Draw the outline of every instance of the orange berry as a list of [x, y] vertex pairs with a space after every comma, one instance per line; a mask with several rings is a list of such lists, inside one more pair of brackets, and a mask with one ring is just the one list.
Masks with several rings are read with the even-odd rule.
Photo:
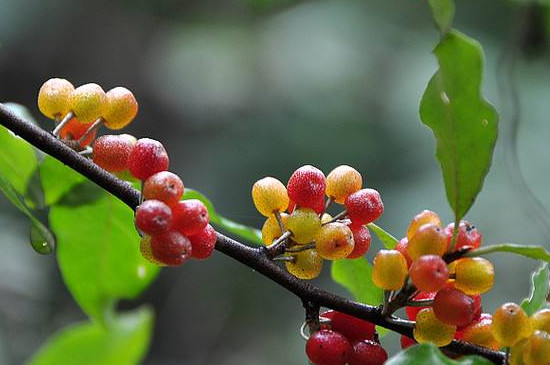
[[434, 224], [439, 227], [441, 226], [441, 222], [440, 218], [438, 214], [429, 210], [425, 210], [414, 216], [408, 228], [407, 233], [407, 238], [410, 240], [421, 226], [425, 224], [430, 224], [428, 223]]
[[524, 345], [523, 350], [523, 360], [526, 365], [550, 365], [550, 334], [544, 331], [537, 330], [529, 337]]
[[455, 269], [455, 284], [456, 288], [469, 295], [480, 294], [486, 292], [492, 288], [494, 280], [494, 269], [492, 264], [488, 260], [478, 257], [466, 258], [458, 260]]
[[360, 173], [352, 167], [346, 165], [342, 165], [337, 167], [329, 173], [326, 179], [326, 195], [337, 203], [342, 204], [349, 195], [361, 189], [362, 185], [362, 177]]
[[499, 307], [493, 314], [493, 320], [491, 328], [494, 337], [503, 347], [510, 347], [512, 346], [522, 339], [528, 337], [532, 332], [531, 324], [527, 315], [523, 309], [518, 305], [514, 303], [506, 303]]
[[67, 80], [59, 78], [53, 78], [46, 81], [40, 88], [38, 96], [38, 106], [40, 111], [49, 118], [54, 119], [57, 117], [62, 117], [68, 113], [70, 109], [69, 104], [69, 95], [74, 90], [74, 86]]
[[115, 130], [121, 129], [129, 124], [136, 117], [138, 110], [138, 104], [132, 92], [124, 87], [117, 87], [110, 90], [106, 93], [107, 102], [103, 116], [105, 126], [110, 129]]
[[444, 231], [438, 225], [431, 223], [422, 225], [418, 228], [413, 237], [408, 240], [407, 248], [407, 252], [412, 261], [414, 261], [424, 255], [433, 255], [442, 256], [447, 250], [447, 240]]
[[403, 287], [407, 274], [407, 262], [403, 255], [398, 250], [380, 250], [375, 257], [373, 263], [372, 279], [375, 285], [380, 288], [386, 290], [397, 290]]
[[252, 192], [252, 196], [255, 207], [264, 216], [269, 217], [275, 213], [273, 212], [282, 212], [287, 209], [289, 201], [286, 188], [278, 179], [271, 177], [266, 177], [259, 180], [253, 185]]
[[337, 222], [333, 222], [325, 225], [320, 228], [315, 238], [316, 246], [317, 251], [322, 258], [330, 260], [335, 260], [347, 257], [354, 249], [354, 243], [353, 234], [350, 228], [345, 224]]
[[[262, 240], [265, 245], [271, 244], [275, 239], [279, 238], [282, 234], [279, 224], [275, 216], [273, 215], [267, 219], [264, 224], [261, 231], [262, 235]], [[281, 219], [285, 228], [288, 217], [288, 213], [281, 213]]]
[[[93, 123], [86, 124], [80, 123], [76, 118], [72, 118], [59, 132], [59, 136], [63, 139], [68, 140], [79, 140], [87, 131], [92, 124]], [[94, 140], [97, 133], [94, 129], [82, 143], [80, 143], [80, 147], [85, 147], [91, 144]]]
[[550, 333], [550, 309], [541, 309], [532, 315], [531, 318], [532, 325], [534, 330], [541, 330]]
[[457, 340], [458, 339], [495, 350], [499, 350], [501, 346], [498, 341], [494, 337], [491, 329], [492, 321], [492, 316], [489, 314], [482, 314], [479, 320], [474, 322], [466, 327], [460, 331], [460, 336], [457, 336]]

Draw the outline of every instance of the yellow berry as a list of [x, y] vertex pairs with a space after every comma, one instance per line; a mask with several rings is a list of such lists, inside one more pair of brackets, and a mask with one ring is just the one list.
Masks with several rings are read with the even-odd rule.
[[95, 121], [95, 120], [103, 115], [107, 102], [107, 98], [103, 89], [98, 85], [94, 83], [89, 83], [76, 88], [70, 95], [70, 107], [73, 112], [81, 123], [90, 123]]
[[326, 180], [326, 195], [337, 203], [342, 204], [349, 195], [360, 190], [362, 186], [362, 177], [360, 173], [352, 167], [346, 165], [342, 165], [337, 167], [328, 174]]
[[321, 226], [321, 222], [319, 217], [312, 209], [306, 208], [298, 208], [287, 218], [287, 229], [292, 232], [292, 237], [295, 242], [301, 244], [307, 244], [313, 242]]
[[550, 334], [544, 331], [537, 330], [529, 337], [524, 345], [523, 350], [523, 360], [526, 365], [550, 365]]
[[441, 321], [436, 317], [432, 308], [424, 308], [417, 314], [415, 327], [413, 332], [414, 338], [418, 343], [423, 343], [430, 342], [439, 347], [445, 346], [452, 342], [453, 339], [456, 332], [456, 326], [447, 324]]
[[295, 262], [288, 261], [284, 262], [288, 272], [294, 276], [300, 279], [312, 279], [317, 277], [321, 272], [323, 264], [323, 260], [315, 250], [311, 249], [300, 252], [290, 255], [295, 258]]
[[57, 117], [62, 117], [68, 113], [70, 108], [69, 105], [69, 95], [74, 90], [74, 86], [67, 80], [58, 78], [52, 78], [45, 82], [39, 90], [38, 99], [38, 106], [40, 111], [49, 118], [54, 119]]
[[[265, 245], [271, 244], [275, 239], [279, 238], [282, 234], [279, 224], [275, 216], [273, 215], [267, 219], [264, 224], [261, 231], [262, 235], [262, 240]], [[285, 228], [288, 217], [288, 213], [281, 213], [281, 219]]]
[[543, 309], [538, 311], [531, 316], [531, 321], [533, 329], [534, 330], [541, 330], [550, 333], [550, 309]]
[[372, 279], [375, 285], [380, 288], [386, 290], [397, 290], [403, 287], [408, 272], [406, 259], [398, 250], [380, 250], [375, 257], [373, 263]]
[[422, 225], [418, 228], [412, 238], [408, 240], [407, 248], [407, 252], [412, 261], [413, 261], [424, 255], [435, 255], [442, 256], [447, 250], [447, 238], [443, 230], [438, 225], [431, 223]]
[[509, 360], [509, 365], [525, 365], [527, 364], [523, 361], [524, 347], [527, 341], [527, 339], [522, 339], [514, 345], [511, 349]]
[[325, 225], [320, 228], [315, 239], [317, 251], [322, 258], [330, 260], [335, 260], [347, 257], [354, 249], [354, 243], [353, 234], [350, 228], [345, 224], [337, 222], [333, 222]]
[[129, 124], [136, 116], [138, 111], [138, 104], [132, 92], [124, 87], [117, 87], [110, 90], [106, 93], [107, 101], [105, 110], [103, 114], [104, 122], [105, 126], [110, 129], [115, 130], [121, 129]]
[[151, 245], [151, 237], [147, 235], [143, 235], [145, 236], [141, 237], [140, 244], [140, 251], [143, 257], [148, 261], [159, 266], [166, 266], [166, 265], [157, 260], [153, 255]]
[[469, 295], [480, 294], [486, 292], [492, 288], [494, 280], [494, 269], [492, 264], [488, 260], [478, 257], [468, 258], [458, 260], [455, 269], [455, 284], [456, 288]]
[[281, 212], [287, 209], [289, 202], [286, 187], [278, 179], [271, 177], [266, 177], [259, 180], [252, 186], [252, 196], [255, 207], [261, 214], [267, 217], [272, 216], [276, 212]]
[[492, 319], [483, 319], [468, 326], [462, 330], [461, 340], [485, 347], [490, 348], [494, 350], [499, 350], [501, 347], [498, 341], [494, 337], [491, 329]]
[[422, 225], [431, 223], [437, 225], [435, 226], [441, 227], [441, 222], [440, 218], [438, 214], [432, 211], [428, 210], [424, 210], [415, 216], [412, 220], [408, 228], [407, 233], [407, 237], [410, 241], [414, 235], [417, 231]]
[[511, 347], [523, 338], [527, 337], [532, 333], [531, 324], [528, 316], [520, 306], [514, 303], [506, 303], [499, 307], [494, 313], [491, 328], [494, 337], [503, 347]]

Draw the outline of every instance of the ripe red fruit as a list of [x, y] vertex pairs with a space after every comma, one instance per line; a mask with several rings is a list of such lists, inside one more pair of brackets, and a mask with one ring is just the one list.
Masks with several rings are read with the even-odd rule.
[[[77, 141], [86, 133], [89, 128], [93, 123], [85, 124], [79, 122], [76, 118], [72, 118], [59, 132], [59, 136], [63, 139], [69, 140], [73, 140]], [[85, 147], [91, 144], [94, 140], [96, 136], [96, 130], [93, 130], [86, 138], [83, 142], [78, 145], [81, 147]]]
[[[429, 307], [413, 307], [407, 306], [406, 308], [405, 306], [405, 311], [409, 320], [414, 321], [416, 320], [416, 317], [418, 313], [419, 312], [423, 309]], [[413, 301], [426, 300], [431, 300], [435, 298], [436, 293], [431, 292], [420, 292], [419, 294], [414, 297]]]
[[412, 261], [407, 252], [408, 240], [406, 236], [399, 241], [395, 247], [395, 251], [396, 250], [402, 253], [405, 258], [407, 262], [407, 266], [410, 268]]
[[295, 171], [290, 178], [287, 184], [287, 189], [289, 198], [296, 203], [297, 207], [302, 207], [314, 209], [317, 212], [320, 208], [320, 202], [324, 201], [326, 182], [325, 176], [322, 171], [311, 165], [305, 165]]
[[173, 218], [171, 209], [163, 202], [156, 200], [146, 200], [136, 209], [135, 220], [137, 228], [148, 235], [157, 235], [167, 231], [171, 228]]
[[435, 295], [433, 308], [436, 316], [441, 322], [457, 326], [465, 326], [472, 322], [476, 313], [476, 307], [474, 299], [457, 289], [448, 287], [442, 289]]
[[348, 217], [349, 217], [354, 225], [363, 225], [377, 220], [382, 214], [384, 210], [384, 206], [379, 192], [373, 189], [367, 189], [362, 189], [348, 196], [345, 201], [345, 205]]
[[415, 340], [403, 335], [400, 336], [400, 340], [401, 348], [404, 349], [405, 349], [418, 343]]
[[213, 227], [209, 224], [198, 233], [188, 237], [191, 243], [192, 247], [192, 257], [201, 260], [210, 257], [213, 252], [217, 238], [216, 233]]
[[373, 323], [354, 317], [347, 314], [331, 310], [321, 313], [321, 317], [330, 319], [330, 328], [334, 331], [338, 332], [344, 335], [348, 340], [352, 342], [367, 339], [365, 340], [370, 340], [374, 339], [375, 330], [375, 326]]
[[356, 342], [353, 346], [353, 350], [348, 362], [349, 365], [383, 365], [388, 358], [388, 354], [380, 344], [374, 341], [370, 340], [363, 340]]
[[352, 346], [346, 338], [341, 334], [335, 331], [323, 329], [312, 334], [306, 343], [306, 353], [310, 361], [315, 365], [342, 365], [346, 364], [353, 350]]
[[349, 259], [353, 259], [361, 257], [365, 255], [370, 248], [371, 240], [371, 236], [369, 231], [366, 226], [360, 225], [362, 226], [350, 226], [353, 236], [354, 244], [354, 248], [352, 252], [346, 257]]
[[[455, 247], [455, 251], [463, 247], [469, 246], [473, 249], [479, 248], [481, 244], [482, 240], [482, 236], [475, 226], [468, 221], [462, 220], [459, 225], [457, 235], [456, 243]], [[445, 229], [445, 233], [447, 237], [448, 244], [449, 248], [451, 243], [454, 227], [454, 223], [450, 223]]]
[[152, 237], [151, 240], [151, 247], [152, 253], [155, 259], [166, 265], [173, 266], [179, 266], [192, 256], [192, 246], [190, 240], [185, 236], [179, 232], [172, 230]]
[[184, 185], [179, 176], [171, 172], [165, 171], [161, 171], [149, 177], [144, 183], [142, 192], [144, 199], [154, 199], [159, 200], [170, 206], [176, 204], [180, 199], [184, 190]]
[[197, 234], [206, 227], [209, 221], [209, 215], [206, 206], [200, 201], [196, 199], [190, 199], [188, 200], [180, 201], [172, 207], [173, 217], [173, 228], [188, 236]]
[[93, 161], [98, 165], [107, 171], [112, 172], [120, 172], [128, 169], [128, 159], [137, 141], [135, 137], [127, 134], [120, 135], [103, 135], [96, 140], [93, 147]]
[[413, 262], [409, 270], [409, 275], [414, 285], [420, 290], [426, 292], [435, 292], [443, 288], [449, 277], [449, 271], [445, 262], [442, 258], [436, 255], [424, 255]]
[[133, 176], [138, 179], [144, 181], [152, 175], [158, 172], [167, 170], [169, 165], [169, 160], [168, 155], [163, 145], [159, 142], [155, 140], [147, 138], [142, 138], [137, 141], [128, 159], [128, 167]]

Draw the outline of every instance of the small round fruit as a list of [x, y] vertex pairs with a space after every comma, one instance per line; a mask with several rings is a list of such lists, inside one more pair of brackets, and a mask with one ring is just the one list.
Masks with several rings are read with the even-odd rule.
[[285, 261], [285, 265], [288, 272], [297, 278], [306, 280], [313, 279], [320, 275], [322, 268], [323, 264], [323, 260], [315, 250], [311, 249], [310, 250], [300, 251], [302, 252], [293, 253], [289, 256], [296, 258], [294, 261]]
[[330, 329], [340, 333], [346, 337], [351, 342], [362, 340], [373, 340], [375, 336], [375, 325], [372, 323], [352, 316], [344, 313], [332, 310], [330, 310], [321, 314], [322, 317], [330, 320]]
[[124, 87], [117, 87], [110, 90], [106, 93], [106, 106], [103, 115], [104, 123], [107, 128], [114, 130], [121, 129], [130, 124], [137, 114], [138, 110], [138, 104], [132, 92]]
[[404, 237], [398, 242], [394, 249], [397, 250], [402, 253], [404, 257], [405, 257], [407, 262], [407, 266], [410, 268], [412, 261], [408, 254], [408, 250], [407, 249], [408, 245], [408, 241], [407, 237]]
[[456, 288], [469, 295], [481, 294], [491, 289], [494, 281], [494, 269], [492, 264], [488, 260], [478, 257], [466, 258], [458, 260], [456, 265], [455, 272], [456, 278], [455, 283]]
[[312, 209], [306, 208], [300, 208], [295, 210], [287, 219], [287, 229], [292, 232], [292, 237], [294, 241], [300, 244], [307, 244], [313, 241], [321, 227], [320, 217]]
[[161, 171], [149, 177], [144, 183], [142, 192], [144, 199], [154, 199], [159, 200], [170, 206], [174, 205], [181, 199], [184, 189], [184, 185], [179, 176], [171, 172], [165, 171]]
[[440, 218], [438, 214], [430, 210], [425, 210], [414, 216], [408, 228], [407, 233], [407, 239], [411, 239], [417, 231], [422, 225], [430, 223], [440, 227], [441, 226], [441, 222]]
[[138, 229], [149, 235], [157, 235], [167, 231], [171, 228], [173, 218], [171, 209], [163, 202], [156, 200], [147, 200], [137, 207], [135, 217], [135, 222]]
[[354, 225], [361, 225], [373, 222], [381, 216], [384, 210], [384, 206], [379, 192], [373, 189], [367, 189], [362, 189], [348, 196], [345, 201], [345, 205], [348, 217], [349, 217]]
[[420, 290], [426, 292], [435, 292], [444, 287], [449, 277], [449, 272], [446, 263], [440, 256], [434, 255], [424, 255], [413, 262], [409, 270], [409, 275], [414, 285]]
[[[407, 306], [406, 308], [405, 306], [405, 311], [409, 320], [415, 321], [418, 313], [419, 312], [423, 309], [429, 307], [427, 306], [423, 307], [419, 306]], [[435, 297], [436, 293], [430, 292], [421, 292], [417, 295], [411, 300], [413, 301], [428, 300], [433, 300]]]
[[532, 314], [531, 319], [533, 330], [541, 330], [550, 333], [550, 309], [542, 309]]
[[187, 237], [191, 241], [192, 251], [192, 257], [196, 259], [203, 260], [208, 258], [212, 255], [217, 239], [216, 233], [213, 227], [209, 223], [198, 233]]
[[324, 329], [313, 333], [306, 343], [306, 353], [310, 361], [315, 365], [342, 365], [346, 364], [353, 350], [351, 345], [347, 339], [340, 333], [330, 330]]
[[179, 201], [172, 207], [173, 219], [173, 228], [188, 236], [197, 234], [205, 228], [209, 221], [209, 215], [206, 206], [199, 199], [191, 199], [187, 200]]
[[518, 305], [514, 303], [506, 303], [501, 306], [493, 313], [491, 330], [496, 340], [504, 347], [511, 347], [520, 340], [529, 336], [532, 332], [531, 324], [529, 318], [523, 309]]
[[287, 184], [288, 197], [295, 202], [298, 207], [315, 209], [319, 207], [319, 202], [323, 200], [325, 195], [326, 180], [322, 171], [311, 165], [306, 165], [297, 169], [291, 176]]
[[476, 313], [476, 308], [474, 299], [457, 289], [451, 287], [447, 287], [438, 291], [434, 299], [433, 310], [438, 319], [448, 324], [459, 326], [465, 326], [472, 322]]
[[428, 223], [419, 227], [412, 238], [408, 240], [407, 249], [409, 256], [413, 261], [424, 255], [435, 255], [442, 256], [447, 250], [447, 239], [443, 230], [437, 225], [432, 223]]
[[388, 354], [381, 345], [377, 342], [370, 340], [362, 340], [357, 342], [353, 346], [353, 350], [348, 362], [349, 365], [383, 365], [388, 358]]
[[38, 96], [38, 106], [41, 113], [51, 119], [59, 118], [64, 116], [70, 111], [69, 102], [69, 96], [74, 89], [74, 87], [70, 82], [65, 79], [57, 78], [53, 78], [46, 81], [40, 88]]
[[93, 161], [98, 165], [107, 171], [115, 173], [124, 171], [128, 169], [128, 160], [137, 141], [135, 137], [127, 134], [123, 134], [121, 135], [104, 135], [100, 137], [95, 141], [93, 149]]
[[[76, 118], [72, 118], [59, 132], [59, 136], [63, 139], [68, 140], [79, 140], [88, 130], [92, 124], [84, 124], [79, 122]], [[94, 130], [78, 145], [83, 148], [91, 144], [94, 140], [98, 131]]]
[[266, 177], [257, 181], [252, 188], [252, 196], [255, 207], [261, 214], [267, 217], [272, 216], [276, 212], [282, 212], [288, 208], [289, 200], [286, 188], [278, 179], [271, 177]]
[[326, 182], [326, 195], [336, 203], [343, 204], [346, 198], [353, 193], [354, 193], [361, 189], [362, 185], [362, 177], [360, 173], [352, 167], [345, 165], [340, 165], [333, 170], [327, 175]]
[[347, 257], [354, 249], [354, 243], [353, 234], [350, 228], [345, 224], [337, 222], [333, 222], [322, 226], [318, 231], [315, 239], [317, 251], [322, 258], [329, 260], [335, 260]]
[[492, 315], [484, 313], [480, 317], [477, 321], [472, 322], [472, 323], [461, 330], [457, 331], [457, 339], [472, 343], [481, 346], [497, 350], [501, 347], [497, 340], [494, 337], [491, 330], [492, 319]]
[[527, 342], [527, 338], [525, 338], [515, 344], [511, 349], [509, 359], [509, 365], [526, 365], [526, 364], [523, 359], [524, 353], [524, 347]]
[[[479, 248], [481, 244], [482, 240], [482, 236], [475, 226], [465, 220], [461, 220], [458, 229], [456, 242], [454, 251], [464, 247], [470, 247], [473, 249]], [[449, 248], [451, 243], [454, 229], [454, 223], [450, 223], [445, 229], [445, 234], [446, 232]]]
[[[273, 241], [281, 236], [282, 232], [276, 217], [273, 215], [266, 219], [261, 231], [262, 235], [262, 242], [266, 245], [270, 245]], [[287, 220], [289, 215], [286, 213], [281, 213], [280, 216], [283, 224], [283, 228], [287, 226]]]
[[81, 123], [91, 123], [103, 115], [107, 102], [107, 98], [103, 89], [98, 85], [94, 83], [90, 83], [78, 87], [71, 92], [69, 96], [69, 107]]
[[354, 247], [353, 251], [345, 258], [350, 259], [355, 259], [364, 256], [368, 251], [370, 247], [371, 241], [371, 237], [369, 229], [365, 226], [361, 225], [362, 226], [350, 226], [353, 235]]
[[523, 360], [526, 365], [550, 365], [550, 334], [545, 331], [537, 330], [529, 337], [524, 345], [523, 350]]
[[154, 257], [152, 252], [151, 243], [151, 236], [145, 235], [141, 237], [140, 244], [140, 251], [143, 257], [148, 261], [159, 266], [167, 266], [161, 262]]
[[380, 288], [386, 290], [397, 290], [403, 287], [407, 274], [407, 265], [406, 260], [400, 252], [396, 250], [380, 250], [374, 258], [372, 275], [372, 279], [375, 285]]
[[192, 256], [192, 246], [190, 240], [180, 232], [172, 230], [155, 236], [152, 236], [151, 243], [152, 252], [155, 259], [169, 266], [179, 266]]
[[425, 308], [419, 312], [416, 318], [416, 324], [413, 332], [415, 340], [419, 343], [424, 343], [431, 342], [440, 347], [445, 346], [452, 342], [456, 331], [456, 326], [447, 324], [439, 320], [436, 316], [432, 308]]
[[135, 144], [128, 159], [128, 167], [133, 176], [138, 179], [144, 181], [152, 175], [159, 172], [167, 170], [169, 165], [169, 157], [163, 145], [158, 141], [148, 138], [140, 138]]

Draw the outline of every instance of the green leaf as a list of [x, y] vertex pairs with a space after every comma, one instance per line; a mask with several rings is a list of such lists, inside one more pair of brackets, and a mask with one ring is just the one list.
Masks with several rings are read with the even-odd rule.
[[384, 230], [380, 227], [373, 223], [370, 223], [366, 225], [370, 230], [374, 232], [387, 249], [394, 249], [396, 245], [397, 245], [399, 241], [393, 236], [391, 234]]
[[485, 246], [481, 248], [470, 251], [464, 256], [472, 257], [484, 255], [491, 253], [498, 252], [508, 252], [524, 256], [530, 258], [550, 262], [550, 253], [545, 248], [541, 246], [531, 245], [523, 245], [508, 243], [510, 244], [500, 244]]
[[182, 199], [186, 200], [189, 199], [197, 199], [203, 202], [207, 208], [209, 213], [211, 223], [228, 232], [257, 245], [262, 245], [261, 232], [257, 229], [235, 222], [217, 214], [211, 201], [202, 194], [195, 190], [189, 188], [185, 188], [185, 192]]
[[429, 0], [429, 4], [431, 9], [434, 20], [440, 31], [444, 33], [448, 31], [453, 21], [455, 10], [455, 5], [453, 0]]
[[55, 240], [52, 234], [46, 226], [35, 216], [33, 212], [26, 204], [23, 197], [21, 196], [4, 176], [0, 174], [0, 190], [11, 202], [17, 208], [29, 218], [31, 223], [30, 240], [31, 245], [35, 251], [41, 254], [49, 254], [53, 252], [55, 248]]
[[531, 289], [529, 297], [523, 300], [520, 306], [524, 309], [528, 316], [530, 316], [543, 307], [546, 303], [550, 288], [550, 276], [549, 267], [548, 263], [544, 263], [537, 270], [532, 273], [531, 282]]
[[467, 356], [463, 357], [459, 360], [453, 360], [447, 357], [434, 345], [430, 343], [416, 345], [411, 347], [388, 360], [384, 365], [466, 365], [493, 365], [493, 363], [488, 360], [478, 356]]
[[446, 34], [434, 52], [438, 59], [440, 68], [431, 79], [420, 103], [420, 115], [423, 123], [432, 129], [437, 141], [437, 157], [441, 166], [448, 200], [455, 214], [455, 221], [459, 221], [471, 207], [482, 186], [490, 166], [498, 130], [498, 116], [495, 110], [480, 94], [483, 69], [483, 50], [479, 43], [463, 34], [453, 30]]
[[16, 136], [11, 131], [0, 125], [0, 175], [3, 175], [11, 184], [17, 193], [24, 196], [25, 195], [28, 183], [38, 165], [37, 158], [32, 146], [22, 139]]
[[383, 301], [383, 291], [374, 285], [372, 281], [372, 267], [366, 258], [359, 258], [357, 259], [345, 259], [333, 261], [331, 273], [333, 280], [346, 288], [353, 296], [355, 300], [365, 304], [374, 305], [380, 305]]
[[75, 186], [87, 180], [88, 179], [72, 169], [68, 167], [58, 160], [48, 155], [46, 155], [39, 168], [41, 181], [44, 192], [45, 202], [46, 205], [52, 205], [56, 203]]
[[60, 331], [45, 343], [37, 353], [28, 361], [26, 365], [55, 365], [62, 364], [95, 365], [132, 365], [139, 364], [143, 358], [150, 343], [153, 324], [153, 314], [151, 310], [144, 308], [131, 313], [118, 316], [108, 328], [104, 327], [94, 322], [86, 322], [70, 326]]
[[64, 281], [78, 303], [87, 314], [101, 322], [105, 319], [105, 313], [111, 309], [114, 302], [121, 298], [132, 299], [141, 293], [157, 275], [159, 267], [148, 262], [141, 256], [139, 245], [140, 238], [135, 228], [132, 210], [116, 198], [96, 187], [103, 194], [99, 199], [84, 205], [54, 205], [50, 210], [50, 223], [58, 239], [57, 257]]

